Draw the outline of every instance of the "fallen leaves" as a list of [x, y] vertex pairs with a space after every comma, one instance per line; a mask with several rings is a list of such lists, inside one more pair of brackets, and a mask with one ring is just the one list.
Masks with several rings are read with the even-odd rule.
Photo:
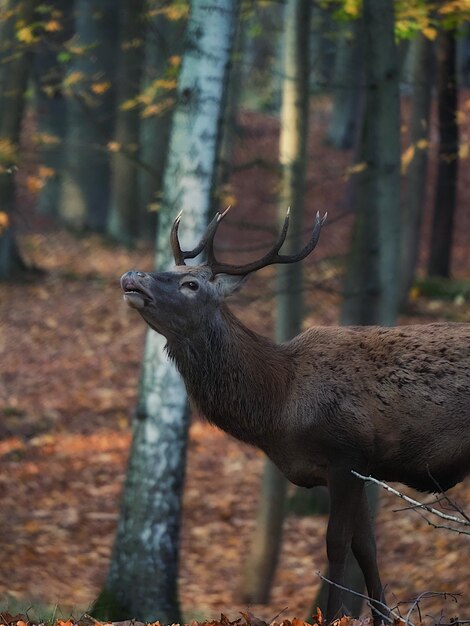
[[[185, 625], [173, 624], [169, 626], [313, 626], [323, 626], [324, 624], [321, 612], [318, 608], [312, 623], [296, 618], [277, 621], [279, 614], [274, 619], [267, 621], [258, 617], [250, 612], [240, 612], [241, 618], [230, 620], [223, 612], [220, 616], [220, 619], [207, 621], [192, 621]], [[131, 619], [122, 621], [112, 622], [102, 622], [85, 613], [81, 618], [75, 620], [71, 618], [67, 620], [57, 620], [48, 626], [160, 626], [164, 626], [160, 621], [150, 622], [147, 623]], [[0, 614], [0, 623], [4, 626], [44, 626], [44, 624], [36, 621], [31, 621], [27, 615], [21, 614], [17, 614], [13, 616], [6, 611]], [[332, 626], [366, 626], [372, 622], [369, 618], [358, 620], [345, 616], [340, 619], [335, 621]]]

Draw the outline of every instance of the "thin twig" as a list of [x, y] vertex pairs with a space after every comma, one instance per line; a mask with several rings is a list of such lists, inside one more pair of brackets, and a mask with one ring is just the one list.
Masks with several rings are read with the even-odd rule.
[[[443, 596], [445, 599], [448, 596], [452, 597], [457, 602], [456, 594], [448, 592], [433, 592], [427, 591], [418, 595], [412, 603], [410, 608], [408, 611], [404, 622], [406, 626], [413, 624], [410, 620], [411, 615], [415, 608], [419, 608], [419, 602], [426, 598], [430, 598]], [[421, 622], [421, 616], [420, 619]]]
[[[382, 602], [374, 599], [366, 595], [346, 587], [334, 582], [322, 575], [320, 571], [315, 571], [316, 575], [321, 579], [330, 585], [334, 586], [353, 595], [360, 597], [367, 601], [369, 605], [373, 610], [387, 621], [387, 622], [392, 623], [392, 621], [389, 616], [386, 615], [377, 610], [376, 605], [378, 605], [382, 607], [396, 619], [400, 621], [404, 621], [402, 617], [398, 614], [393, 611], [389, 606]], [[410, 623], [411, 626], [415, 626], [411, 622]]]
[[[470, 523], [465, 519], [453, 515], [449, 515], [432, 507], [428, 504], [417, 501], [391, 487], [386, 483], [376, 479], [371, 476], [365, 476], [353, 470], [351, 470], [354, 475], [365, 481], [372, 482], [380, 486], [387, 491], [404, 500], [418, 509], [422, 509], [443, 519], [467, 526], [470, 526]], [[470, 534], [470, 531], [458, 531], [464, 534]]]

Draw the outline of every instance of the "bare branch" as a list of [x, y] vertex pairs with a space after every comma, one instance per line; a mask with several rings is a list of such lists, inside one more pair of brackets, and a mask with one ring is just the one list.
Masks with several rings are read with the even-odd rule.
[[[378, 605], [384, 608], [386, 612], [393, 616], [394, 619], [404, 622], [404, 619], [400, 615], [396, 613], [386, 604], [377, 600], [374, 600], [370, 597], [334, 582], [322, 575], [320, 571], [315, 571], [316, 575], [321, 579], [327, 583], [351, 594], [362, 598], [367, 601], [368, 605], [388, 623], [392, 623], [392, 620], [389, 615], [379, 612], [376, 605]], [[409, 626], [415, 626], [410, 622], [408, 622]]]
[[[420, 502], [412, 498], [393, 488], [386, 483], [376, 479], [371, 476], [365, 476], [353, 470], [351, 470], [353, 474], [362, 480], [376, 484], [380, 486], [387, 491], [402, 499], [412, 505], [415, 510], [423, 510], [447, 521], [453, 522], [465, 526], [470, 526], [470, 522], [466, 518], [466, 514], [461, 517], [447, 514], [433, 507], [429, 504]], [[431, 522], [426, 518], [424, 518], [428, 523], [434, 527], [444, 528], [460, 534], [470, 535], [470, 530], [457, 529], [450, 526], [437, 526]], [[453, 504], [451, 500], [446, 496], [447, 501], [452, 504], [452, 509], [460, 511], [458, 506]]]
[[418, 595], [412, 603], [404, 621], [405, 626], [409, 626], [413, 623], [410, 620], [411, 614], [417, 607], [419, 612], [419, 603], [424, 599], [428, 598], [432, 598], [441, 596], [445, 599], [449, 596], [457, 602], [456, 594], [448, 592], [439, 592], [427, 591]]

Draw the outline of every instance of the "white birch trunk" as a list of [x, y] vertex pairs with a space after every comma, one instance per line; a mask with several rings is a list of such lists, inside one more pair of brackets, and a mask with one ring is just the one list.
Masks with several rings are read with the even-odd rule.
[[[177, 596], [178, 548], [182, 488], [184, 476], [188, 413], [184, 383], [164, 352], [165, 339], [151, 330], [147, 336], [137, 416], [134, 425], [134, 439], [113, 556], [105, 591], [101, 599], [105, 602], [110, 599], [121, 611], [114, 618], [135, 618], [145, 621], [159, 620], [163, 623], [179, 623], [181, 619]], [[184, 210], [180, 238], [183, 247], [193, 247], [204, 231], [207, 221], [226, 82], [238, 3], [234, 0], [194, 0], [188, 26], [188, 39], [178, 87], [178, 102], [174, 119], [164, 183], [163, 198], [157, 240], [157, 269], [164, 269], [171, 265], [169, 235], [172, 222], [179, 210]]]

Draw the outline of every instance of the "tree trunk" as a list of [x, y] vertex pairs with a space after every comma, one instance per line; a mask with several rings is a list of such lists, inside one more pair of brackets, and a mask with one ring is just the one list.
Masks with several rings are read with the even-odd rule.
[[[188, 421], [187, 400], [183, 382], [164, 350], [165, 338], [150, 330], [147, 335], [137, 414], [134, 424], [134, 437], [113, 554], [105, 589], [95, 607], [100, 615], [115, 619], [135, 618], [142, 621], [181, 622], [181, 614], [177, 596], [178, 551], [182, 490], [185, 466], [186, 436]], [[193, 246], [205, 229], [210, 202], [218, 137], [238, 3], [227, 0], [193, 0], [188, 28], [188, 39], [177, 92], [178, 100], [170, 142], [168, 163], [165, 171], [163, 197], [157, 241], [156, 269], [161, 270], [171, 265], [169, 237], [172, 222], [179, 210], [185, 210], [181, 227], [182, 247]]]
[[0, 234], [0, 281], [9, 278], [18, 271], [25, 269], [16, 241], [14, 230], [15, 198], [15, 184], [14, 173], [18, 157], [18, 146], [25, 102], [25, 94], [30, 63], [30, 50], [27, 44], [21, 41], [17, 35], [18, 24], [31, 24], [34, 4], [32, 0], [10, 0], [3, 5], [4, 13], [0, 26], [0, 142], [3, 148], [0, 157], [0, 214], [1, 219]]
[[400, 199], [400, 119], [398, 69], [394, 32], [393, 3], [389, 0], [365, 0], [363, 9], [364, 49], [366, 80], [365, 106], [357, 161], [360, 171], [353, 184], [356, 219], [355, 232], [345, 284], [343, 321], [355, 320], [357, 324], [375, 324], [394, 325], [397, 316], [399, 299]]
[[35, 104], [38, 136], [38, 159], [42, 167], [47, 169], [44, 175], [44, 185], [41, 189], [37, 201], [37, 209], [40, 213], [57, 216], [59, 209], [60, 194], [63, 169], [64, 147], [66, 128], [66, 102], [62, 85], [65, 75], [66, 64], [60, 60], [62, 54], [66, 54], [64, 45], [73, 35], [73, 7], [69, 0], [52, 0], [48, 3], [52, 15], [60, 21], [60, 30], [44, 31], [41, 35], [40, 41], [34, 46], [33, 77], [35, 92]]
[[354, 23], [347, 23], [342, 26], [342, 33], [337, 48], [332, 86], [334, 93], [333, 109], [328, 127], [327, 142], [338, 149], [349, 149], [353, 147], [356, 141], [357, 127], [360, 99], [360, 81], [363, 71], [363, 61], [361, 51], [361, 28], [362, 24], [360, 20], [355, 20]]
[[107, 226], [107, 217], [110, 198], [110, 173], [108, 145], [113, 136], [115, 95], [114, 91], [117, 37], [117, 13], [115, 0], [75, 0], [75, 56], [66, 80], [68, 101], [67, 106], [67, 126], [65, 152], [65, 170], [63, 178], [59, 211], [63, 221], [75, 230], [89, 229], [105, 233]]
[[438, 37], [437, 50], [438, 78], [438, 112], [439, 134], [439, 159], [437, 180], [435, 192], [435, 201], [430, 250], [428, 265], [428, 276], [450, 277], [451, 262], [452, 240], [457, 188], [459, 138], [457, 118], [458, 92], [456, 77], [456, 31], [441, 31]]
[[[283, 173], [279, 201], [279, 218], [283, 220], [288, 206], [292, 208], [291, 214], [290, 235], [285, 247], [287, 254], [299, 251], [302, 247], [303, 215], [303, 203], [308, 135], [309, 75], [309, 45], [311, 4], [309, 0], [289, 0], [286, 5], [285, 21], [284, 72], [281, 113], [280, 158]], [[259, 509], [250, 554], [244, 567], [240, 591], [241, 601], [249, 603], [267, 603], [281, 545], [287, 486], [286, 479], [271, 461], [267, 460], [261, 492]], [[303, 315], [303, 301], [302, 297], [303, 281], [302, 264], [278, 265], [277, 272], [276, 340], [280, 342], [289, 340], [300, 332]]]
[[[358, 151], [358, 162], [363, 168], [352, 183], [355, 187], [353, 197], [356, 219], [346, 275], [344, 297], [341, 318], [342, 324], [365, 325], [369, 324], [394, 325], [399, 303], [400, 255], [400, 135], [399, 76], [394, 34], [394, 21], [393, 0], [363, 0], [364, 54], [366, 82], [363, 124]], [[347, 563], [345, 575], [345, 587], [362, 592], [364, 587], [363, 577], [357, 562], [351, 555]], [[344, 594], [344, 610], [355, 615], [360, 613], [362, 600], [351, 594]], [[373, 517], [377, 506], [377, 492], [368, 489], [369, 508]], [[327, 584], [324, 582], [314, 606], [321, 604], [327, 593]]]
[[129, 102], [135, 99], [140, 91], [140, 77], [142, 69], [143, 49], [145, 37], [144, 0], [121, 0], [118, 7], [119, 17], [119, 48], [117, 56], [116, 85], [116, 112], [114, 140], [116, 148], [111, 160], [111, 197], [108, 218], [108, 234], [117, 241], [127, 244], [133, 243], [139, 234], [139, 213], [136, 201], [138, 189], [138, 153], [140, 112], [137, 106], [128, 107]]
[[417, 265], [427, 178], [429, 122], [432, 92], [432, 75], [433, 43], [421, 34], [418, 34], [412, 44], [414, 46], [413, 65], [411, 72], [412, 94], [412, 106], [410, 126], [410, 137], [411, 161], [405, 165], [406, 171], [406, 186], [402, 210], [401, 265], [401, 286], [400, 303], [404, 304], [413, 281]]
[[[146, 239], [154, 239], [155, 235], [158, 210], [161, 203], [162, 182], [165, 167], [175, 102], [175, 89], [171, 85], [177, 75], [177, 66], [172, 66], [169, 60], [179, 58], [183, 51], [184, 32], [187, 24], [186, 16], [183, 11], [178, 17], [167, 17], [164, 12], [157, 12], [156, 16], [151, 19], [147, 30], [145, 48], [145, 63], [142, 84], [142, 91], [148, 94], [149, 102], [145, 108], [140, 123], [140, 132], [141, 160], [145, 166], [140, 169], [138, 176], [139, 235]], [[168, 84], [161, 88], [155, 88], [156, 82], [163, 78], [168, 79]], [[172, 3], [168, 0], [166, 4]]]

